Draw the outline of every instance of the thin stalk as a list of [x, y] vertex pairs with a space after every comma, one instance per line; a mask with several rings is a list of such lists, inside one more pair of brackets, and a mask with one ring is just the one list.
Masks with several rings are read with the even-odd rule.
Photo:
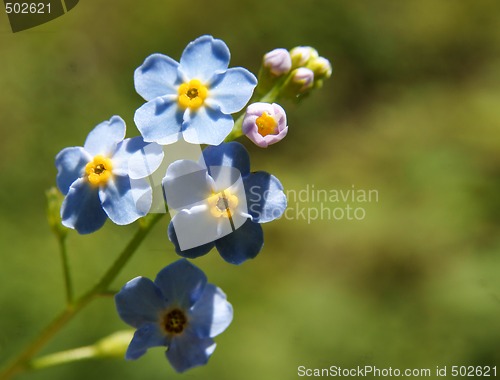
[[139, 229], [129, 243], [122, 252], [117, 259], [108, 270], [101, 279], [83, 298], [108, 291], [108, 288], [121, 270], [133, 255], [144, 239], [149, 233], [156, 223], [165, 215], [159, 212], [158, 214], [152, 214], [145, 218], [149, 218], [146, 223], [141, 224]]
[[50, 340], [63, 327], [81, 310], [98, 295], [107, 292], [109, 286], [132, 256], [148, 234], [164, 214], [155, 214], [149, 217], [148, 221], [142, 224], [131, 240], [116, 260], [96, 285], [72, 304], [67, 306], [52, 322], [47, 325], [37, 337], [16, 357], [10, 362], [0, 374], [0, 380], [7, 380], [19, 373], [30, 369], [29, 362]]
[[48, 367], [82, 360], [89, 359], [96, 357], [97, 351], [94, 346], [85, 346], [52, 354], [44, 356], [40, 358], [34, 360], [29, 364], [29, 368], [33, 370], [42, 369]]
[[29, 368], [27, 364], [33, 356], [37, 354], [40, 349], [44, 347], [47, 342], [79, 311], [92, 299], [88, 298], [84, 301], [82, 300], [74, 304], [73, 307], [67, 306], [65, 310], [61, 313], [48, 325], [42, 331], [35, 340], [32, 341], [0, 374], [0, 379], [5, 380], [9, 379], [15, 375], [28, 369]]
[[63, 272], [64, 280], [66, 295], [66, 303], [68, 306], [73, 304], [73, 287], [70, 270], [67, 252], [66, 241], [66, 235], [58, 236], [59, 247], [61, 255], [61, 259]]

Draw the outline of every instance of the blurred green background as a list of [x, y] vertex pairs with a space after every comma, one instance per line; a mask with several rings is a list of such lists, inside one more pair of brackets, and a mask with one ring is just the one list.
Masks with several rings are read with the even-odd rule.
[[[272, 171], [287, 189], [298, 191], [312, 185], [317, 189], [377, 189], [379, 202], [349, 204], [367, 210], [365, 220], [281, 220], [265, 225], [265, 246], [257, 259], [237, 267], [224, 263], [215, 251], [196, 261], [212, 281], [225, 290], [236, 311], [232, 326], [216, 339], [218, 347], [208, 365], [182, 375], [188, 379], [297, 379], [297, 367], [320, 368], [334, 365], [346, 368], [368, 364], [384, 368], [432, 368], [445, 365], [497, 365], [500, 370], [500, 3], [496, 1], [341, 1], [333, 0], [245, 1], [114, 1], [83, 0], [70, 13], [42, 26], [12, 35], [5, 13], [0, 14], [0, 182], [0, 366], [29, 342], [65, 303], [57, 244], [46, 223], [44, 191], [55, 184], [54, 156], [64, 147], [82, 145], [88, 132], [98, 123], [118, 113], [128, 122], [128, 136], [139, 135], [133, 123], [133, 112], [144, 102], [134, 91], [133, 72], [151, 52], [161, 52], [177, 59], [187, 43], [202, 34], [211, 34], [226, 41], [232, 52], [231, 66], [244, 66], [256, 73], [264, 53], [274, 48], [311, 45], [333, 62], [333, 78], [301, 104], [286, 103], [290, 129], [287, 138], [264, 151], [241, 139], [250, 150], [253, 170]], [[83, 362], [21, 375], [19, 379], [179, 379], [163, 357], [163, 349], [154, 349], [135, 363], [118, 360]], [[73, 233], [68, 240], [77, 293], [93, 285], [121, 250], [136, 226], [117, 227], [108, 222], [101, 231], [86, 237]], [[79, 315], [44, 349], [44, 353], [90, 344], [113, 331], [127, 327], [116, 315], [112, 299], [100, 299]], [[166, 236], [167, 219], [162, 220], [114, 284], [117, 289], [137, 275], [154, 277], [159, 269], [177, 258]], [[290, 203], [290, 207], [318, 208], [318, 202]], [[327, 203], [326, 207], [346, 207], [343, 203]]]

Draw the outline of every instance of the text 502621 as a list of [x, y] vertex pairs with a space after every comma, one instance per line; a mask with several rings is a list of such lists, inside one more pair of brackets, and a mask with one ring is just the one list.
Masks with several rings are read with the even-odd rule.
[[40, 14], [51, 13], [51, 3], [9, 3], [11, 2], [5, 4], [6, 13], [8, 14], [12, 13], [19, 14]]

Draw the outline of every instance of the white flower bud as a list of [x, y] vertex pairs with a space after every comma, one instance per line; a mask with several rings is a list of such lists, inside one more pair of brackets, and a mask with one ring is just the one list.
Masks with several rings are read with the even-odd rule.
[[310, 60], [318, 57], [318, 52], [314, 48], [307, 46], [300, 46], [293, 48], [290, 52], [291, 59], [293, 67], [302, 67], [306, 65]]
[[301, 67], [297, 69], [296, 69], [293, 74], [292, 81], [297, 84], [301, 85], [299, 92], [304, 92], [312, 87], [314, 83], [314, 75], [313, 71], [307, 68]]
[[331, 76], [332, 72], [332, 67], [330, 63], [326, 58], [322, 57], [315, 58], [308, 66], [314, 73], [316, 75], [317, 79], [320, 78], [328, 78]]

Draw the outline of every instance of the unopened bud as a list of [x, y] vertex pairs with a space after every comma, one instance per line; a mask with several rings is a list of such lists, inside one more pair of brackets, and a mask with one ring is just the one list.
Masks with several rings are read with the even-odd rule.
[[300, 85], [299, 89], [299, 93], [302, 93], [308, 90], [313, 87], [314, 81], [314, 75], [313, 71], [307, 68], [300, 67], [294, 71], [292, 79], [293, 83]]
[[276, 76], [280, 76], [289, 72], [291, 68], [292, 63], [290, 55], [287, 50], [282, 48], [278, 48], [271, 51], [265, 54], [263, 60], [263, 66], [269, 69], [272, 74]]
[[305, 66], [311, 59], [316, 59], [318, 56], [318, 52], [314, 48], [307, 46], [300, 46], [293, 48], [290, 52], [291, 59], [292, 63], [292, 67], [296, 68]]
[[326, 58], [322, 57], [319, 57], [315, 59], [307, 66], [315, 73], [316, 79], [325, 79], [330, 77], [332, 73], [332, 67], [330, 63]]

